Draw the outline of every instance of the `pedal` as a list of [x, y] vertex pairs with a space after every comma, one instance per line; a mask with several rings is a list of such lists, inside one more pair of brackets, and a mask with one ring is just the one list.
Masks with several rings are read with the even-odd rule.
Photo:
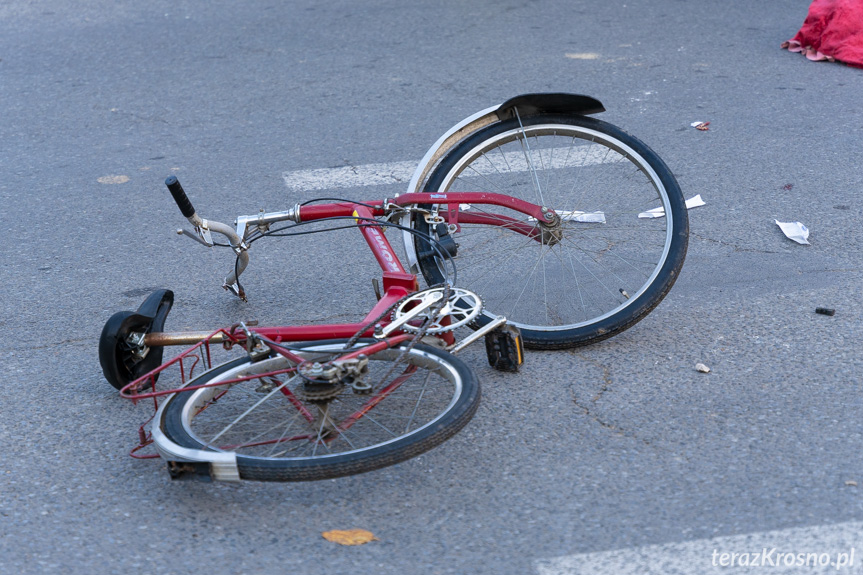
[[498, 371], [517, 372], [524, 361], [523, 342], [519, 329], [514, 326], [504, 324], [485, 335], [486, 352], [490, 366]]

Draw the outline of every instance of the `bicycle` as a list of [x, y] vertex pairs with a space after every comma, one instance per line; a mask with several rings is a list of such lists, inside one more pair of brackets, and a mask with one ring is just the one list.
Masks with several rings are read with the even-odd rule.
[[[643, 143], [614, 126], [588, 116], [605, 110], [597, 99], [571, 94], [526, 94], [474, 114], [443, 134], [420, 162], [404, 194], [375, 201], [312, 200], [283, 211], [238, 217], [234, 227], [199, 217], [175, 176], [165, 183], [194, 231], [180, 231], [207, 246], [223, 246], [235, 252], [235, 264], [222, 286], [241, 299], [247, 298], [240, 276], [248, 264], [251, 244], [265, 237], [297, 235], [307, 223], [325, 221], [359, 229], [382, 270], [381, 283], [373, 279], [378, 302], [358, 323], [267, 327], [240, 324], [210, 332], [163, 332], [174, 299], [171, 290], [155, 291], [137, 311], [116, 312], [104, 326], [98, 351], [105, 378], [130, 400], [153, 399], [154, 413], [149, 433], [143, 424], [133, 456], [150, 443], [167, 462], [172, 477], [193, 476], [223, 480], [317, 480], [373, 470], [411, 458], [445, 441], [466, 425], [477, 409], [481, 393], [475, 373], [454, 354], [483, 337], [491, 367], [516, 372], [523, 361], [523, 348], [559, 349], [592, 343], [620, 333], [647, 315], [663, 299], [679, 274], [687, 248], [688, 220], [680, 187], [662, 160]], [[408, 262], [402, 264], [384, 233], [385, 227], [401, 230]], [[211, 357], [218, 347], [241, 351], [241, 356], [216, 366]], [[163, 364], [164, 346], [192, 346]], [[476, 330], [458, 342], [453, 334], [464, 325]], [[171, 385], [158, 388], [159, 377], [171, 378]], [[225, 236], [228, 244], [214, 242], [213, 233]], [[418, 275], [431, 287], [420, 290]]]

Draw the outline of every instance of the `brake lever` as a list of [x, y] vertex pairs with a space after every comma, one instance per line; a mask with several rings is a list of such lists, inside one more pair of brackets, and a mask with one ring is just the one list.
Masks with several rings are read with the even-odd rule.
[[195, 228], [195, 234], [184, 229], [179, 229], [177, 234], [186, 235], [208, 247], [214, 247], [211, 232], [220, 233], [227, 238], [238, 259], [233, 270], [225, 279], [222, 287], [235, 295], [244, 301], [248, 301], [238, 279], [247, 266], [249, 261], [248, 251], [249, 247], [242, 238], [229, 226], [220, 222], [210, 221], [200, 218], [185, 193], [176, 176], [169, 176], [165, 183], [175, 200], [181, 212]]
[[214, 245], [209, 229], [204, 230], [200, 228], [196, 228], [196, 233], [194, 233], [182, 228], [177, 228], [177, 235], [184, 235], [208, 247], [213, 247]]

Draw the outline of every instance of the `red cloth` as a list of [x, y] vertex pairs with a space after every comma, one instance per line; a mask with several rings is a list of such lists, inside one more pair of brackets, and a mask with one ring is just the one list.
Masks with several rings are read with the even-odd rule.
[[790, 40], [781, 45], [793, 52], [801, 52], [811, 60], [838, 60], [850, 65], [863, 68], [863, 0], [814, 0], [810, 6], [808, 14], [799, 32]]

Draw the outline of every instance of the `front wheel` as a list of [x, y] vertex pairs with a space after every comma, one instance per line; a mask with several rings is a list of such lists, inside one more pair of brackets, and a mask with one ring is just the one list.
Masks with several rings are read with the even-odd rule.
[[[546, 349], [573, 347], [612, 337], [646, 316], [666, 296], [679, 274], [687, 250], [688, 222], [684, 199], [675, 178], [661, 159], [646, 145], [611, 124], [583, 116], [542, 114], [503, 121], [487, 126], [460, 143], [431, 171], [424, 193], [490, 192], [514, 197], [555, 210], [560, 221], [542, 223], [513, 210], [490, 205], [460, 204], [457, 210], [441, 205], [439, 211], [449, 225], [429, 224], [422, 215], [414, 214], [410, 226], [448, 247], [457, 271], [457, 284], [481, 295], [485, 310], [477, 322], [480, 326], [501, 314], [520, 329], [527, 347]], [[418, 239], [406, 249], [415, 254], [419, 270], [431, 286], [447, 280], [448, 268], [427, 242]]]
[[404, 346], [384, 350], [369, 356], [367, 368], [322, 386], [308, 377], [309, 369], [325, 370], [329, 362], [344, 354], [344, 340], [300, 344], [296, 352], [306, 360], [298, 367], [277, 353], [257, 359], [242, 358], [214, 368], [188, 385], [223, 384], [174, 394], [165, 402], [159, 424], [166, 437], [177, 445], [191, 449], [235, 452], [240, 479], [267, 481], [296, 481], [324, 479], [370, 471], [414, 457], [445, 441], [465, 425], [476, 411], [480, 398], [479, 384], [473, 372], [459, 359], [444, 351], [420, 344], [409, 350]]

